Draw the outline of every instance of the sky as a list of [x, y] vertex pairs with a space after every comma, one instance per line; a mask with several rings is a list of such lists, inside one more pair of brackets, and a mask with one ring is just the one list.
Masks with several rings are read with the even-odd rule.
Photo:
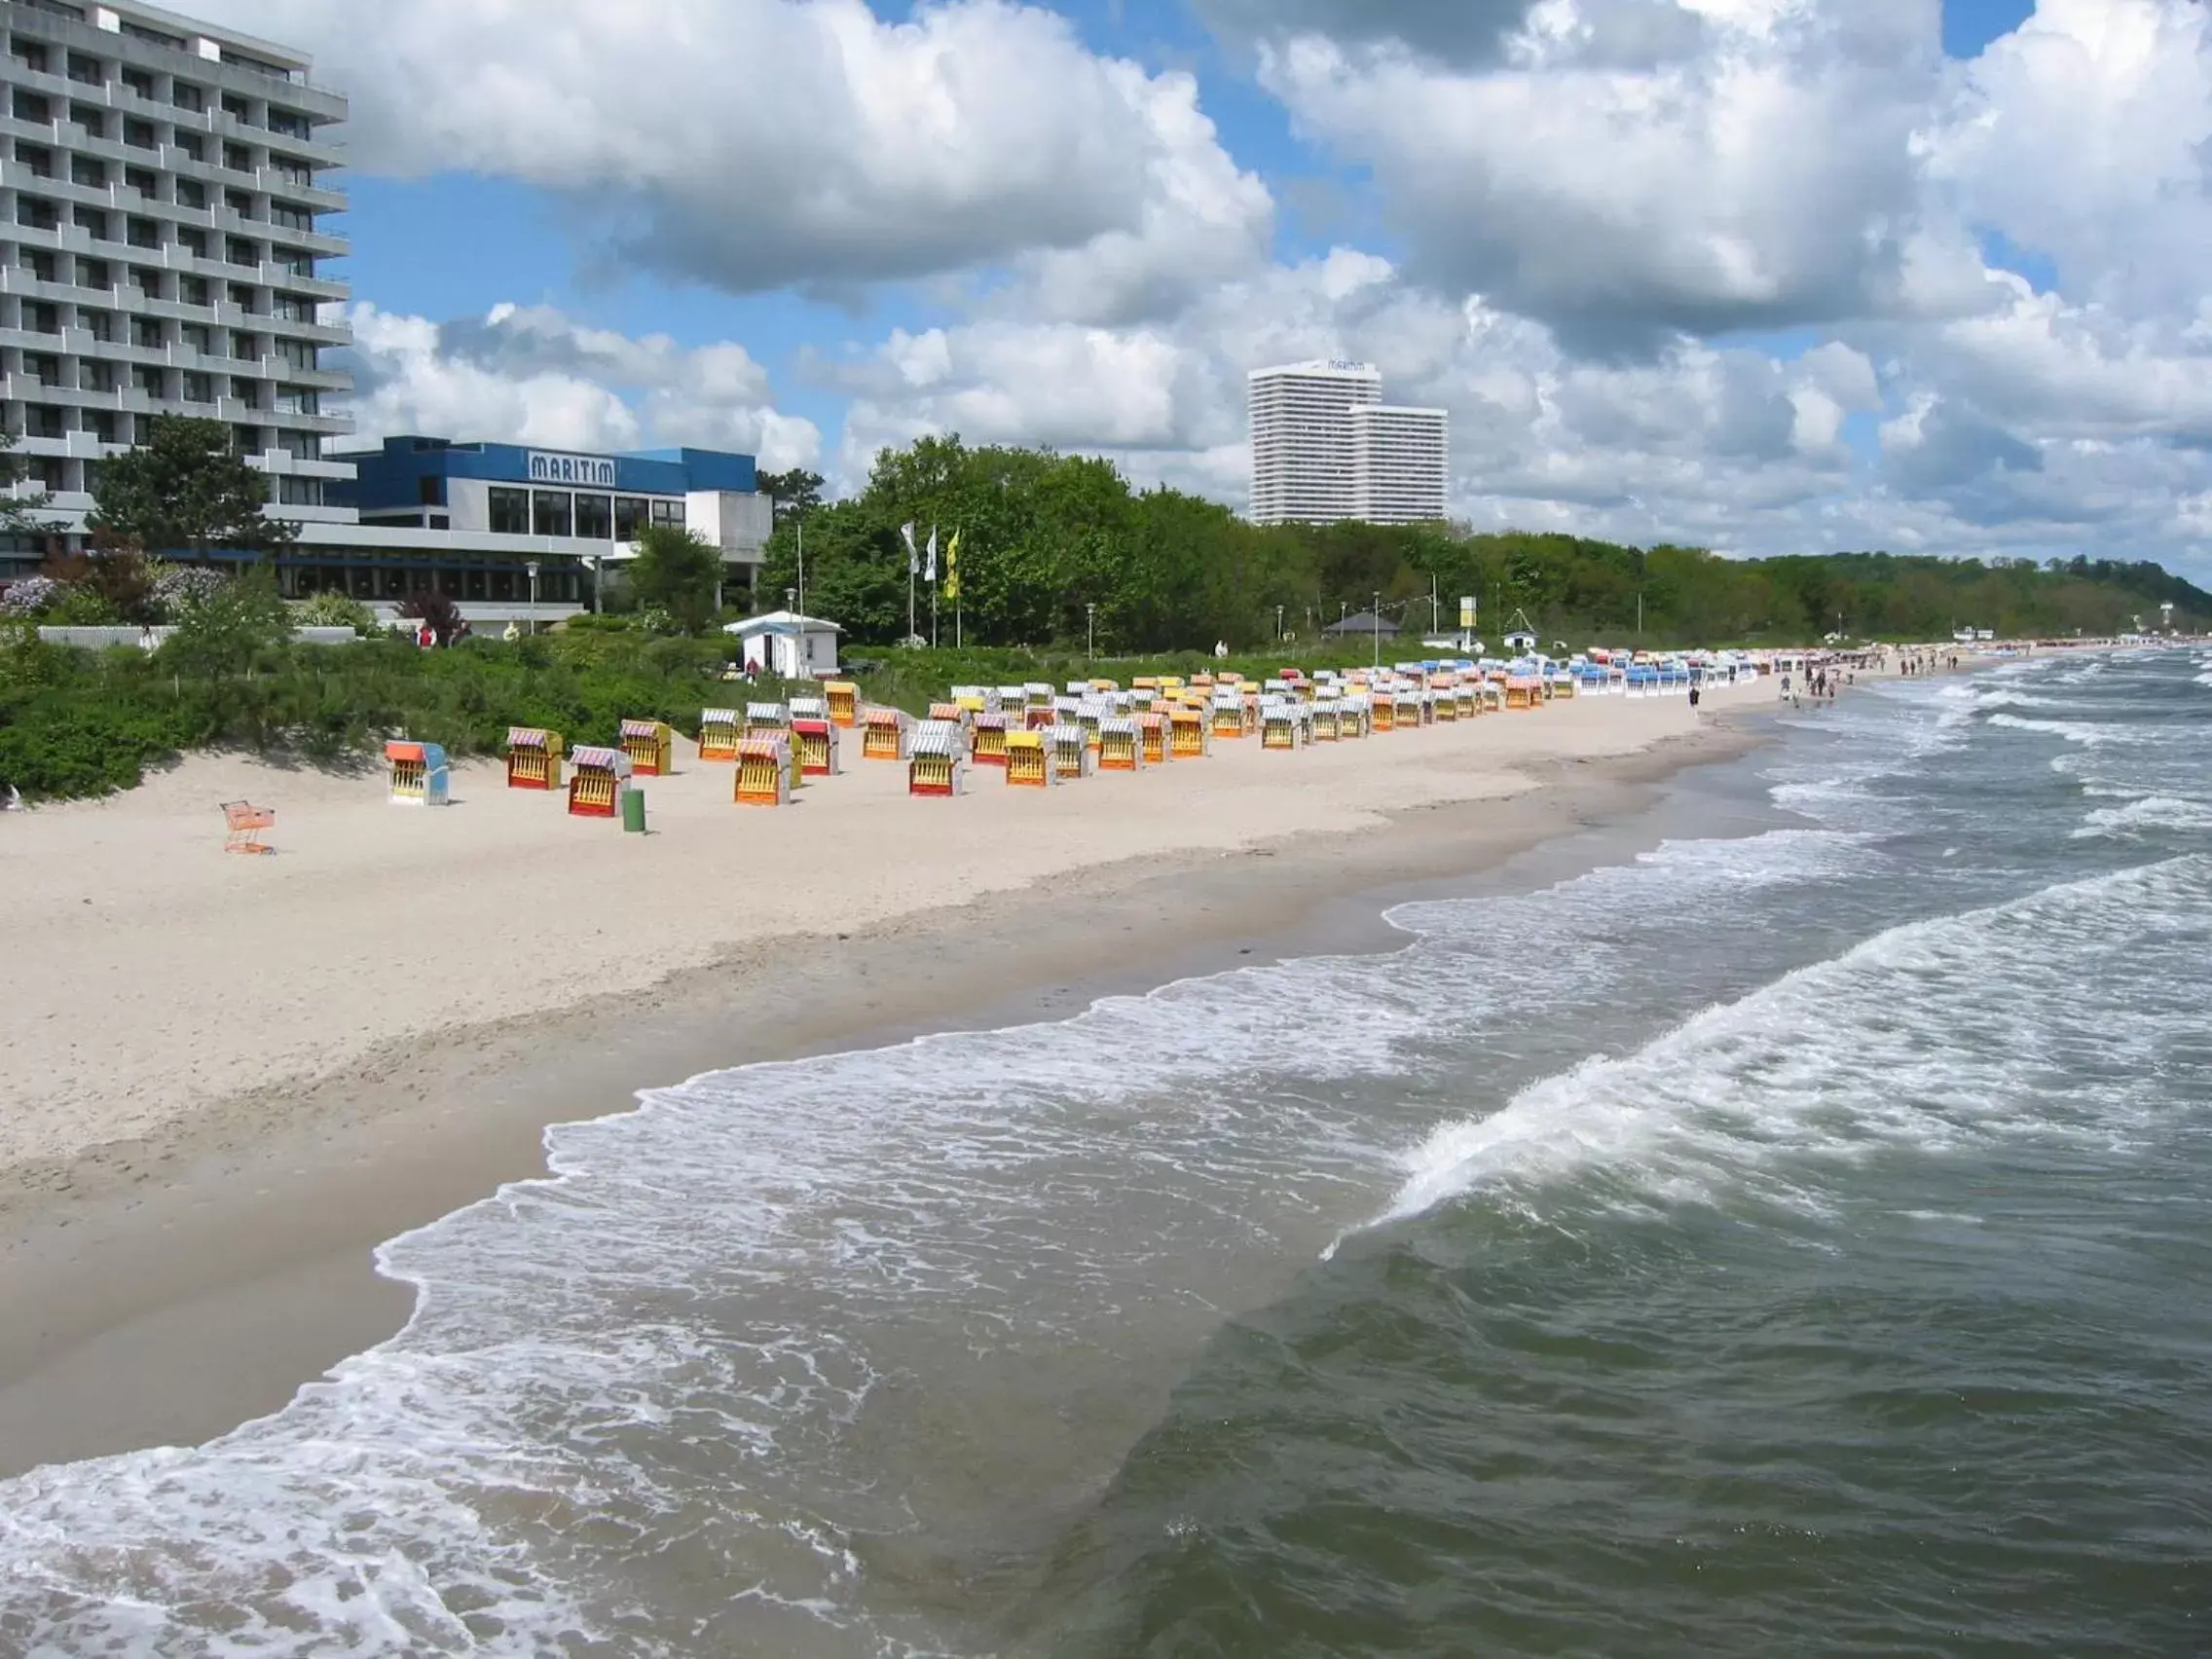
[[2212, 308], [2201, 273], [2212, 241], [2212, 20], [2197, 0], [199, 0], [187, 10], [314, 53], [316, 80], [350, 96], [347, 175], [354, 415], [365, 437], [409, 430], [598, 451], [683, 443], [744, 450], [857, 489], [879, 449], [930, 433], [1108, 455], [1138, 484], [1168, 483], [1242, 506], [1247, 486], [1245, 371], [1318, 355], [1376, 361], [1389, 399], [1451, 410], [1454, 515], [1476, 527], [1555, 530], [1750, 555], [1870, 548], [1948, 554], [2152, 558], [2212, 581]]

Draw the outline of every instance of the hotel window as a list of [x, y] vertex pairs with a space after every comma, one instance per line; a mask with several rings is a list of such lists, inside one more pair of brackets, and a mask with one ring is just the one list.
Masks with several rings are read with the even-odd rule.
[[206, 187], [199, 181], [179, 178], [174, 183], [175, 199], [179, 206], [204, 211], [208, 203]]
[[204, 258], [208, 256], [210, 244], [207, 233], [197, 228], [181, 226], [176, 229], [175, 240], [178, 246], [196, 258]]
[[44, 44], [18, 36], [11, 37], [10, 54], [20, 66], [33, 72], [44, 73], [49, 71], [50, 59], [47, 48]]
[[246, 314], [257, 314], [255, 288], [249, 284], [233, 282], [228, 285], [228, 302]]
[[34, 176], [42, 178], [51, 178], [55, 176], [54, 158], [52, 151], [40, 146], [19, 141], [15, 145], [15, 158], [18, 164]]
[[206, 106], [204, 90], [191, 83], [177, 82], [172, 84], [171, 102], [175, 107], [194, 112], [203, 112]]
[[305, 232], [313, 232], [313, 215], [308, 210], [285, 203], [273, 203], [269, 216], [270, 221], [278, 227]]
[[532, 515], [533, 533], [537, 535], [567, 537], [572, 534], [572, 510], [571, 494], [564, 491], [533, 491], [532, 496]]
[[212, 299], [211, 288], [206, 278], [185, 274], [178, 278], [178, 298], [181, 303], [198, 307], [210, 306]]
[[58, 334], [60, 330], [58, 308], [48, 302], [26, 301], [21, 304], [21, 326], [27, 331], [45, 334]]
[[144, 446], [152, 443], [153, 424], [153, 417], [149, 414], [137, 414], [132, 416], [130, 443], [135, 446]]
[[59, 226], [59, 215], [54, 203], [35, 198], [18, 196], [17, 206], [18, 223], [32, 229], [47, 231], [56, 230]]
[[[39, 458], [33, 464], [42, 489], [53, 494], [65, 493], [67, 489], [66, 464], [61, 458]], [[59, 437], [64, 434], [57, 428], [45, 435]]]
[[613, 540], [627, 542], [635, 540], [639, 530], [649, 522], [649, 505], [645, 498], [624, 496], [613, 498]]
[[49, 99], [39, 94], [18, 91], [13, 96], [14, 119], [35, 125], [45, 125], [53, 121], [53, 106]]
[[103, 311], [80, 308], [78, 318], [79, 324], [95, 342], [112, 343], [116, 337], [114, 313]]
[[113, 269], [107, 261], [98, 259], [81, 258], [76, 261], [75, 274], [76, 286], [92, 290], [107, 290], [113, 287]]
[[445, 504], [445, 480], [443, 476], [426, 472], [418, 479], [419, 500], [422, 505], [434, 506]]
[[104, 211], [78, 204], [73, 210], [72, 217], [76, 227], [85, 231], [95, 240], [110, 240], [110, 228], [108, 215]]
[[97, 59], [82, 54], [73, 53], [68, 55], [67, 70], [68, 79], [80, 85], [99, 86], [105, 82], [101, 64]]
[[224, 94], [221, 99], [221, 110], [224, 115], [241, 124], [251, 124], [250, 106], [245, 98], [232, 94]]
[[282, 135], [302, 139], [310, 137], [310, 123], [304, 115], [272, 107], [269, 112], [268, 127], [271, 131]]
[[[124, 171], [124, 183], [126, 188], [144, 201], [159, 201], [159, 175], [152, 169], [128, 166]], [[178, 189], [178, 201], [184, 201], [184, 193], [181, 184]]]
[[174, 145], [182, 155], [197, 163], [205, 163], [205, 141], [197, 134], [178, 132], [174, 134]]
[[76, 154], [71, 160], [71, 182], [78, 186], [96, 189], [107, 187], [108, 179], [107, 164], [95, 158]]
[[253, 170], [252, 153], [245, 145], [226, 143], [222, 151], [222, 165], [226, 169], [241, 172], [249, 172]]
[[147, 317], [132, 318], [132, 345], [141, 350], [160, 350], [165, 346], [164, 325], [160, 319]]
[[272, 158], [272, 167], [279, 179], [289, 184], [312, 188], [314, 182], [312, 166], [292, 158], [276, 156]]
[[127, 220], [127, 239], [130, 246], [150, 249], [159, 247], [161, 243], [160, 228], [156, 221], [146, 218], [132, 217]]
[[83, 412], [84, 429], [92, 434], [97, 441], [106, 444], [118, 443], [118, 424], [115, 412], [102, 410], [88, 410]]
[[163, 395], [163, 370], [147, 365], [132, 365], [131, 374], [133, 389], [151, 398], [159, 400]]
[[574, 535], [580, 538], [596, 540], [612, 540], [611, 499], [606, 495], [579, 493], [574, 499]]
[[137, 119], [132, 119], [125, 121], [123, 139], [126, 145], [146, 150], [153, 150], [159, 147], [158, 131], [152, 123]]
[[530, 533], [530, 500], [528, 492], [521, 489], [493, 486], [488, 491], [488, 527], [492, 533], [505, 535], [526, 535]]
[[147, 299], [162, 299], [162, 273], [157, 269], [146, 267], [132, 267], [130, 273], [131, 284]]
[[126, 66], [121, 73], [121, 80], [126, 89], [137, 97], [150, 102], [156, 99], [156, 85], [154, 76], [150, 72]]
[[258, 429], [248, 425], [234, 425], [232, 435], [233, 453], [241, 457], [258, 455], [261, 451]]
[[[247, 361], [258, 361], [263, 354], [263, 343], [260, 336], [248, 332], [237, 331], [231, 335], [231, 355], [236, 359]], [[305, 366], [313, 366], [312, 359]]]
[[117, 389], [118, 382], [115, 364], [106, 361], [91, 360], [80, 364], [80, 388], [88, 391], [111, 392]]
[[243, 219], [254, 219], [254, 199], [250, 193], [227, 188], [224, 194], [224, 204], [227, 210]]
[[58, 357], [45, 353], [24, 353], [22, 360], [25, 373], [43, 387], [54, 387], [58, 385], [60, 380], [60, 365]]
[[97, 139], [104, 136], [106, 128], [106, 113], [96, 107], [81, 103], [71, 103], [69, 110], [69, 120], [89, 137]]
[[61, 438], [64, 434], [62, 413], [58, 408], [41, 405], [27, 405], [25, 409], [25, 435], [40, 438]]
[[57, 263], [55, 254], [49, 250], [25, 248], [19, 251], [18, 265], [37, 280], [50, 282], [57, 279]]
[[207, 404], [214, 400], [212, 378], [203, 372], [192, 371], [183, 375], [183, 400], [189, 403]]
[[197, 323], [183, 323], [179, 331], [179, 343], [183, 348], [203, 355], [212, 354], [212, 341], [211, 332], [207, 325]]
[[685, 522], [685, 503], [680, 499], [655, 498], [652, 502], [652, 522], [656, 525], [682, 527]]

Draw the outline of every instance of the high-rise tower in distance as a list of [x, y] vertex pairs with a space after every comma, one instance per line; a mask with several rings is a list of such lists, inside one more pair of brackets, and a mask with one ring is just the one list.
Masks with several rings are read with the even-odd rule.
[[1440, 520], [1446, 516], [1449, 468], [1449, 415], [1444, 409], [1385, 405], [1382, 399], [1382, 376], [1374, 365], [1341, 360], [1317, 360], [1251, 371], [1249, 382], [1252, 459], [1251, 517], [1257, 524], [1360, 522], [1397, 524]]

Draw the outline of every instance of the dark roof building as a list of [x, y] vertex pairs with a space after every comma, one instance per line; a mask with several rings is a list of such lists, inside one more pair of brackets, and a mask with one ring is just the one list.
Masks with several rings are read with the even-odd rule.
[[1348, 615], [1324, 627], [1322, 633], [1325, 638], [1365, 638], [1377, 636], [1387, 639], [1395, 639], [1401, 631], [1398, 623], [1370, 612], [1360, 612]]

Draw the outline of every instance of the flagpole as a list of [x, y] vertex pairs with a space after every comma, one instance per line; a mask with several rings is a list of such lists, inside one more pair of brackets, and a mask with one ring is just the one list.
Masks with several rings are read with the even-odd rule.
[[933, 522], [929, 547], [929, 567], [928, 575], [932, 589], [932, 629], [931, 644], [934, 650], [940, 644], [939, 611], [938, 536], [937, 525]]
[[[963, 591], [956, 586], [955, 601], [956, 649], [964, 648], [962, 622], [963, 610]], [[957, 547], [961, 533], [959, 529], [955, 529], [954, 545]]]

